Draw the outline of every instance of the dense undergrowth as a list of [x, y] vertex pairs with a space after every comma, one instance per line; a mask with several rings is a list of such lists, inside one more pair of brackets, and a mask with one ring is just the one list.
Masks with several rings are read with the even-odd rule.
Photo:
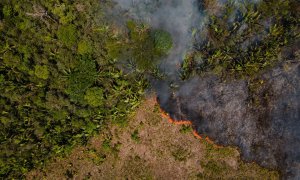
[[[126, 124], [126, 116], [138, 106], [140, 99], [147, 84], [142, 74], [136, 71], [129, 73], [125, 73], [119, 68], [118, 63], [126, 57], [136, 60], [137, 64], [142, 63], [140, 59], [146, 57], [150, 54], [157, 54], [147, 60], [151, 61], [159, 57], [169, 48], [165, 49], [161, 42], [160, 38], [170, 38], [167, 33], [148, 29], [144, 31], [133, 22], [128, 23], [129, 33], [118, 33], [117, 29], [107, 21], [103, 10], [108, 2], [102, 2], [91, 0], [70, 1], [46, 0], [27, 1], [23, 0], [5, 0], [0, 2], [0, 87], [0, 178], [20, 178], [32, 168], [42, 165], [52, 156], [65, 154], [75, 145], [79, 143], [86, 143], [89, 138], [100, 129], [102, 124], [108, 121], [112, 121], [118, 124]], [[140, 53], [140, 50], [147, 48], [146, 54]], [[156, 35], [161, 32], [161, 36]]]
[[272, 66], [281, 59], [280, 55], [283, 48], [294, 43], [300, 37], [299, 22], [299, 2], [295, 0], [280, 0], [260, 1], [257, 3], [250, 3], [247, 1], [228, 1], [221, 6], [217, 6], [217, 1], [204, 1], [204, 6], [208, 15], [207, 29], [205, 31], [195, 32], [195, 37], [194, 50], [187, 55], [183, 64], [181, 75], [182, 79], [187, 79], [197, 74], [203, 74], [208, 72], [212, 72], [224, 78], [229, 77], [252, 77], [261, 71]]

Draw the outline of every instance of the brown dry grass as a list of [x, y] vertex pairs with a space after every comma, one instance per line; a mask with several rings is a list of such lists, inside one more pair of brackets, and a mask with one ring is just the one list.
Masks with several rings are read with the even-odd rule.
[[247, 164], [240, 161], [238, 151], [233, 148], [216, 148], [212, 145], [202, 140], [201, 141], [193, 136], [191, 132], [185, 133], [180, 132], [182, 126], [170, 124], [166, 119], [162, 119], [154, 97], [146, 100], [132, 117], [126, 127], [121, 127], [111, 124], [99, 135], [91, 139], [89, 143], [86, 147], [76, 147], [68, 157], [53, 159], [47, 166], [42, 169], [32, 171], [27, 175], [27, 179], [165, 179], [213, 179], [217, 178], [226, 179], [232, 178], [271, 179], [277, 179], [279, 174], [261, 168], [255, 164]]

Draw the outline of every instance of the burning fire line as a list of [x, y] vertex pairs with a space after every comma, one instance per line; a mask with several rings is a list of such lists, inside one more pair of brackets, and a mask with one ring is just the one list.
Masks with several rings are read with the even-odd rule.
[[[192, 125], [192, 122], [189, 120], [175, 120], [166, 112], [160, 107], [161, 115], [164, 118], [168, 120], [168, 122], [173, 124], [180, 125]], [[204, 138], [199, 134], [195, 131], [197, 130], [193, 130], [193, 134], [196, 138], [201, 139], [205, 139], [206, 141], [207, 142], [217, 148], [222, 148], [222, 146], [217, 145], [208, 137], [207, 136]], [[159, 104], [157, 100], [155, 101]]]

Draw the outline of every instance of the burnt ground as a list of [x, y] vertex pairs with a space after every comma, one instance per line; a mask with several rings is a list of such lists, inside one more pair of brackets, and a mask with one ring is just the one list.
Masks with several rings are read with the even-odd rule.
[[300, 74], [300, 65], [299, 61], [293, 60], [281, 64], [250, 80], [233, 80], [225, 82], [212, 75], [194, 78], [185, 83], [177, 90], [172, 92], [167, 95], [162, 90], [159, 95], [160, 103], [164, 110], [168, 112], [175, 120], [188, 119], [192, 121], [195, 129], [200, 134], [206, 135], [213, 139], [217, 144], [238, 146], [241, 152], [242, 158], [247, 161], [254, 161], [263, 166], [268, 168], [281, 170], [280, 171], [284, 179], [300, 179]]
[[58, 157], [53, 159], [44, 167], [32, 171], [27, 174], [27, 179], [171, 179], [239, 179], [279, 179], [278, 172], [265, 169], [254, 163], [245, 163], [241, 161], [239, 153], [236, 148], [229, 147], [219, 148], [209, 143], [204, 140], [200, 140], [193, 136], [191, 126], [170, 124], [166, 119], [162, 118], [154, 96], [143, 102], [135, 114], [130, 117], [127, 126], [120, 126], [113, 124], [109, 125], [101, 131], [101, 133], [90, 140], [87, 146], [80, 146], [76, 148], [66, 157]]

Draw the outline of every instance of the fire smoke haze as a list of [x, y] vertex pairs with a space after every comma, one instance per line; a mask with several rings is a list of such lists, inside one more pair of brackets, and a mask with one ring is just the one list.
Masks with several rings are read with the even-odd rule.
[[182, 62], [184, 56], [186, 51], [191, 48], [192, 34], [193, 29], [199, 29], [204, 26], [206, 21], [206, 17], [200, 9], [199, 5], [196, 0], [188, 0], [184, 1], [180, 0], [116, 0], [119, 6], [128, 13], [131, 18], [150, 24], [154, 28], [158, 29], [162, 29], [169, 32], [172, 36], [174, 44], [172, 50], [161, 66], [165, 72], [170, 74], [170, 79], [175, 74], [176, 70], [176, 66]]
[[[127, 12], [130, 17], [149, 24], [154, 28], [166, 30], [173, 36], [174, 46], [168, 57], [161, 63], [161, 69], [167, 72], [168, 78], [167, 82], [161, 81], [155, 81], [152, 85], [156, 90], [161, 107], [175, 119], [187, 119], [191, 120], [196, 131], [200, 134], [208, 135], [218, 143], [222, 145], [234, 145], [240, 148], [243, 159], [250, 161], [255, 161], [264, 166], [275, 169], [280, 169], [285, 179], [300, 179], [300, 76], [300, 68], [299, 59], [288, 64], [282, 64], [264, 73], [261, 77], [265, 83], [258, 93], [263, 97], [267, 96], [268, 100], [262, 99], [263, 105], [257, 108], [249, 105], [249, 97], [250, 95], [246, 80], [237, 80], [225, 83], [215, 76], [195, 77], [183, 82], [179, 81], [178, 64], [182, 63], [185, 53], [193, 48], [193, 42], [196, 37], [193, 37], [193, 33], [196, 29], [204, 37], [197, 37], [198, 42], [205, 38], [209, 11], [204, 9], [202, 0], [115, 0], [117, 4], [122, 10]], [[233, 5], [238, 11], [245, 11], [245, 9], [238, 9], [242, 0], [234, 0]], [[222, 7], [228, 0], [216, 0], [217, 6]], [[175, 82], [179, 87], [175, 90], [170, 88], [169, 82]], [[214, 14], [218, 14], [218, 8], [212, 10]], [[259, 3], [259, 0], [246, 1], [253, 3]], [[267, 21], [265, 25], [267, 29], [270, 25]]]
[[[162, 29], [169, 32], [172, 35], [174, 46], [171, 52], [161, 65], [162, 69], [168, 76], [170, 80], [178, 79], [178, 66], [183, 60], [186, 54], [193, 46], [193, 32], [200, 31], [202, 36], [196, 40], [200, 41], [206, 37], [206, 27], [208, 22], [207, 13], [203, 6], [205, 0], [114, 0], [120, 8], [128, 14], [130, 18], [132, 18], [146, 23], [157, 29]], [[232, 0], [234, 8], [239, 8], [242, 2], [258, 3], [261, 0]], [[228, 0], [216, 0], [215, 2], [217, 7], [223, 6]], [[246, 9], [238, 9], [242, 11]]]

